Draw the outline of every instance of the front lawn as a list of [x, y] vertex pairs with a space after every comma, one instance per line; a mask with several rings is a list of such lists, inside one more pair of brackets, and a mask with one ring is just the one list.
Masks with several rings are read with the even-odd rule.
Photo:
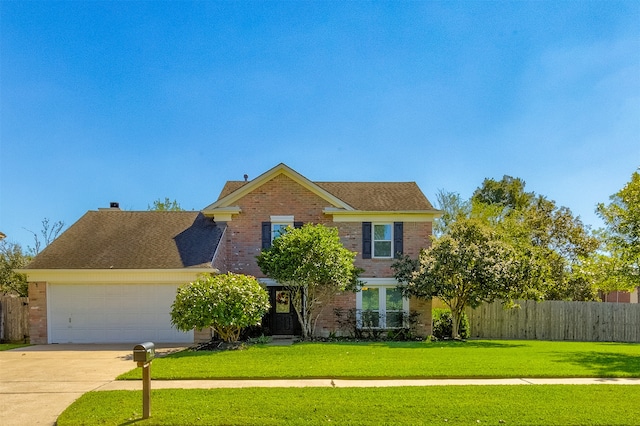
[[614, 385], [590, 385], [582, 386], [560, 385], [524, 385], [520, 386], [473, 386], [378, 388], [264, 388], [189, 390], [177, 389], [151, 391], [151, 419], [141, 421], [141, 392], [127, 391], [91, 392], [81, 397], [59, 417], [57, 425], [109, 425], [132, 424], [183, 425], [258, 424], [263, 425], [298, 424], [347, 424], [367, 425], [390, 424], [431, 424], [582, 425], [625, 425], [640, 424], [637, 411], [637, 403], [640, 399], [640, 386]]
[[30, 346], [29, 344], [11, 343], [0, 343], [0, 351], [4, 351], [14, 349], [23, 347]]
[[[154, 360], [151, 375], [155, 379], [282, 378], [498, 378], [521, 377], [640, 377], [640, 344], [605, 343], [600, 342], [502, 341], [476, 340], [464, 342], [390, 342], [368, 343], [300, 343], [289, 346], [255, 345], [243, 350], [212, 352], [182, 352]], [[135, 369], [119, 377], [121, 379], [137, 379], [141, 377], [141, 369]]]

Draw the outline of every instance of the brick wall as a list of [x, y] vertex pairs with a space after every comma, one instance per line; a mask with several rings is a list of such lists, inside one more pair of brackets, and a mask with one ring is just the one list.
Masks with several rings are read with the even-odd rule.
[[45, 282], [30, 282], [28, 290], [29, 296], [29, 326], [30, 344], [48, 344], [47, 325], [47, 316], [46, 289], [47, 287]]
[[270, 221], [271, 215], [293, 215], [296, 221], [329, 224], [330, 218], [321, 212], [328, 205], [326, 201], [306, 189], [284, 175], [278, 175], [236, 202], [242, 211], [239, 215], [234, 216], [232, 221], [228, 223], [226, 235], [228, 270], [258, 277], [265, 277], [258, 267], [255, 257], [261, 252], [261, 223]]

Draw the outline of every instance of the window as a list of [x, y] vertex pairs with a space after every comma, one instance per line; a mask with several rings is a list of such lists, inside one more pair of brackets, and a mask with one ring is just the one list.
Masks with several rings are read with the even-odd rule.
[[362, 258], [365, 259], [377, 258], [382, 259], [389, 259], [395, 257], [400, 257], [403, 253], [403, 237], [404, 231], [403, 222], [386, 223], [372, 224], [372, 222], [362, 222]]
[[408, 299], [402, 297], [401, 290], [394, 286], [382, 287], [384, 286], [365, 286], [356, 295], [356, 307], [358, 314], [357, 319], [359, 327], [376, 328], [400, 328], [404, 326], [404, 322], [405, 314], [408, 313]]
[[270, 232], [271, 232], [270, 236], [271, 242], [276, 238], [286, 232], [286, 229], [294, 226], [294, 216], [271, 216], [271, 228]]
[[373, 258], [388, 258], [392, 257], [392, 224], [373, 224]]

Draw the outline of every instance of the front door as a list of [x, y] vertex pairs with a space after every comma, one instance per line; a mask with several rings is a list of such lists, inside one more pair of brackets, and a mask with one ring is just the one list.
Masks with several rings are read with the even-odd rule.
[[268, 287], [271, 307], [269, 312], [265, 317], [262, 324], [269, 328], [272, 335], [300, 335], [301, 329], [298, 318], [293, 305], [290, 292], [283, 287], [279, 286], [275, 287]]

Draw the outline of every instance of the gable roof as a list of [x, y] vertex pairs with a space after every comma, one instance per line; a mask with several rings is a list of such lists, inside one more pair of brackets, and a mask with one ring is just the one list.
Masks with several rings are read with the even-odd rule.
[[88, 212], [39, 254], [25, 269], [174, 269], [199, 267], [212, 268], [211, 263], [225, 226], [224, 224], [216, 224], [199, 212], [149, 211], [118, 211], [92, 211]]
[[370, 211], [430, 211], [437, 212], [415, 182], [311, 182], [282, 163], [252, 181], [227, 181], [222, 190], [217, 201], [213, 204], [204, 209], [204, 211], [228, 207], [240, 198], [279, 174], [286, 174], [324, 198], [334, 206], [347, 210]]
[[[283, 163], [281, 163], [252, 180], [247, 182], [242, 182], [242, 185], [232, 184], [228, 187], [226, 184], [218, 200], [202, 210], [206, 214], [212, 212], [218, 209], [223, 209], [232, 206], [236, 201], [260, 186], [277, 176], [282, 175], [286, 176], [294, 181], [327, 201], [327, 203], [335, 207], [350, 210], [355, 210], [346, 203], [309, 180]], [[225, 191], [225, 188], [234, 188], [230, 191]]]

